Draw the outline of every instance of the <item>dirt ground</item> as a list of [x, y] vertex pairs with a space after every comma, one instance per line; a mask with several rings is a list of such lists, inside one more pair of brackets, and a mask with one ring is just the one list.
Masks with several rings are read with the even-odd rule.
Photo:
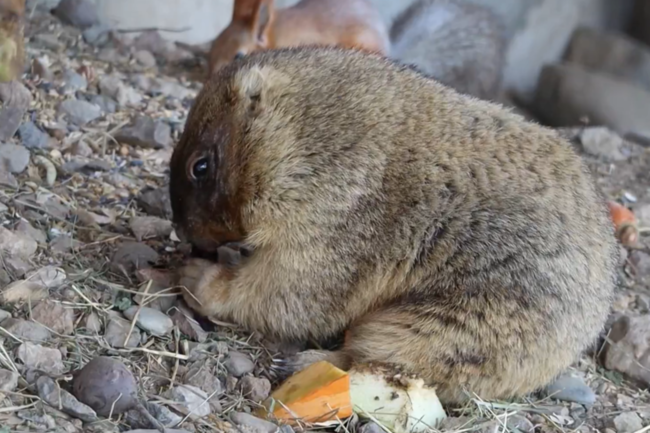
[[[183, 253], [172, 231], [166, 187], [167, 163], [199, 85], [198, 74], [202, 71], [194, 56], [148, 34], [134, 41], [129, 34], [117, 34], [113, 41], [103, 41], [69, 26], [63, 26], [53, 16], [36, 14], [26, 29], [32, 68], [20, 87], [5, 86], [0, 92], [5, 106], [0, 112], [1, 163], [10, 169], [0, 172], [0, 245], [10, 252], [0, 257], [0, 338], [0, 433], [19, 431], [120, 431], [154, 427], [135, 410], [106, 420], [87, 413], [62, 397], [59, 390], [70, 389], [71, 373], [96, 356], [105, 355], [121, 360], [137, 378], [142, 398], [159, 421], [187, 431], [274, 431], [274, 426], [234, 415], [252, 411], [276, 383], [271, 366], [279, 348], [228, 323], [196, 322], [171, 287], [169, 270], [178, 264]], [[650, 423], [650, 397], [643, 382], [633, 382], [629, 375], [603, 366], [600, 345], [574, 365], [571, 372], [581, 384], [582, 396], [559, 400], [542, 393], [513, 402], [485, 402], [477, 398], [463, 408], [446, 408], [449, 418], [436, 428], [443, 431], [598, 432], [641, 433]], [[642, 146], [611, 137], [589, 154], [579, 140], [575, 143], [607, 197], [634, 208], [642, 226], [650, 224], [650, 151]], [[642, 317], [650, 311], [650, 243], [643, 236], [637, 245], [627, 248], [620, 269], [621, 278], [611, 322], [623, 316]], [[209, 414], [199, 417], [187, 414], [192, 400], [183, 393], [183, 383], [198, 388]], [[382, 431], [355, 416], [327, 428], [339, 432]], [[143, 326], [133, 326], [138, 304], [152, 308], [139, 313]], [[646, 350], [648, 343], [644, 340], [634, 350]], [[587, 405], [574, 401], [593, 398]], [[53, 382], [39, 379], [44, 372]], [[303, 426], [310, 431], [324, 427]]]

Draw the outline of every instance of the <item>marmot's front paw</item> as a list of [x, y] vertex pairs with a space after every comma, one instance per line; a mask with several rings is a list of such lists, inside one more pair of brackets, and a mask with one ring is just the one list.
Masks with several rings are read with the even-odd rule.
[[223, 266], [207, 260], [194, 258], [188, 261], [186, 265], [179, 270], [178, 283], [182, 288], [183, 297], [190, 307], [203, 316], [209, 316], [213, 314], [215, 309], [215, 303], [218, 302], [219, 294], [218, 288], [214, 287], [216, 280], [220, 275], [223, 270]]

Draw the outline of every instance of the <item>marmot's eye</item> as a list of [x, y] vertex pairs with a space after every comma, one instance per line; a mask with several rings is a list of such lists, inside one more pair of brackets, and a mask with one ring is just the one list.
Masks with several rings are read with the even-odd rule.
[[235, 60], [238, 60], [244, 57], [246, 55], [242, 52], [237, 52], [234, 57]]
[[202, 157], [196, 161], [192, 167], [192, 176], [196, 179], [200, 179], [207, 175], [208, 169], [208, 159], [204, 157]]

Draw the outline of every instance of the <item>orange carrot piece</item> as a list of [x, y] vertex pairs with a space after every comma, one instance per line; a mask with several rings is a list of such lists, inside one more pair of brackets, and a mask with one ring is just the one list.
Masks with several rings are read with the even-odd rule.
[[628, 246], [634, 244], [638, 240], [639, 232], [638, 234], [637, 220], [633, 212], [624, 206], [614, 201], [608, 201], [610, 216], [613, 221], [617, 237], [622, 244]]
[[259, 416], [264, 417], [271, 413], [277, 419], [293, 425], [298, 421], [314, 423], [346, 418], [352, 415], [352, 405], [350, 399], [350, 380], [348, 374], [325, 361], [320, 361], [295, 374], [286, 381], [264, 402], [263, 406], [255, 413]]

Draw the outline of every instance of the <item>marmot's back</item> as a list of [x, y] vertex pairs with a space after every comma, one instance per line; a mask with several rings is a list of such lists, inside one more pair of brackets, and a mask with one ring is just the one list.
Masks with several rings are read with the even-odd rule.
[[504, 28], [498, 17], [485, 7], [476, 5], [464, 0], [417, 0], [396, 18], [391, 29], [391, 56], [401, 62], [414, 65], [427, 74], [459, 91], [484, 99], [495, 99], [500, 88], [505, 61], [506, 41]]

